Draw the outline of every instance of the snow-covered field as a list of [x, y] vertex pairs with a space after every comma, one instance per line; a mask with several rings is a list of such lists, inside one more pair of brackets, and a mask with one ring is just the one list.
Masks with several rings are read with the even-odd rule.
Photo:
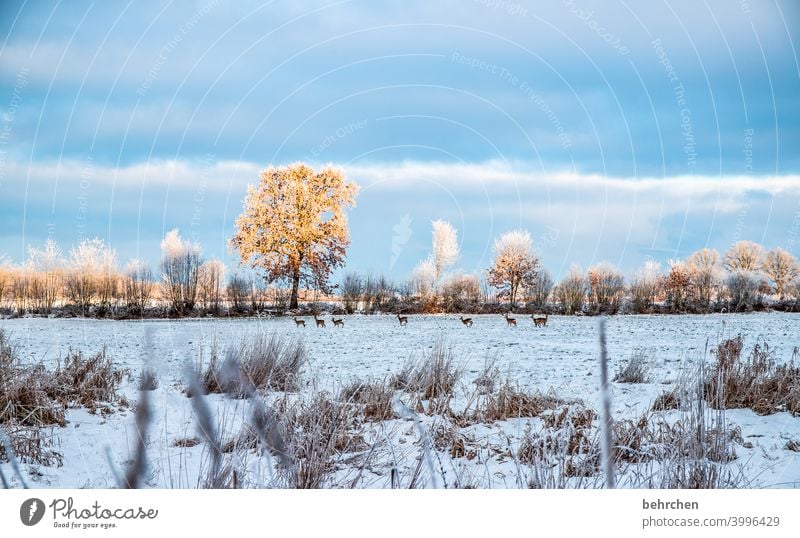
[[[207, 459], [202, 444], [191, 448], [171, 446], [175, 440], [196, 435], [192, 407], [182, 391], [186, 362], [195, 363], [202, 347], [205, 357], [213, 344], [221, 349], [258, 330], [302, 339], [310, 356], [303, 375], [304, 390], [333, 390], [353, 379], [382, 379], [399, 370], [406, 360], [420, 357], [439, 340], [450, 346], [465, 371], [461, 384], [466, 395], [487, 360], [494, 359], [502, 374], [526, 389], [554, 390], [561, 397], [580, 398], [598, 410], [598, 318], [552, 316], [546, 328], [535, 328], [530, 319], [518, 314], [518, 327], [509, 327], [500, 315], [474, 316], [474, 326], [465, 328], [456, 316], [411, 316], [407, 326], [401, 327], [394, 316], [372, 316], [345, 316], [344, 328], [334, 327], [327, 316], [327, 327], [319, 330], [309, 317], [306, 328], [297, 328], [291, 318], [263, 319], [213, 319], [134, 322], [31, 318], [0, 320], [0, 327], [10, 334], [24, 360], [53, 365], [72, 348], [91, 354], [105, 346], [115, 363], [135, 373], [123, 382], [121, 393], [133, 402], [138, 396], [134, 375], [148, 363], [156, 370], [160, 383], [153, 395], [154, 420], [147, 452], [150, 468], [148, 484], [157, 487], [197, 487], [201, 464]], [[608, 318], [608, 346], [613, 372], [636, 352], [645, 352], [651, 371], [649, 384], [613, 384], [613, 407], [616, 418], [633, 418], [648, 408], [655, 397], [679, 377], [681, 369], [700, 359], [722, 339], [742, 334], [746, 354], [757, 341], [767, 342], [779, 362], [790, 361], [800, 344], [800, 318], [795, 314], [769, 313], [744, 315], [670, 316], [620, 316]], [[124, 409], [107, 416], [89, 414], [84, 408], [67, 411], [68, 426], [54, 430], [65, 463], [59, 468], [26, 465], [34, 487], [115, 487], [113, 465], [122, 468], [131, 456], [134, 444], [132, 411]], [[800, 453], [784, 449], [789, 439], [800, 439], [800, 419], [783, 413], [760, 417], [749, 410], [730, 410], [726, 418], [741, 428], [744, 443], [737, 445], [734, 465], [743, 470], [751, 486], [800, 487]], [[501, 456], [447, 461], [441, 477], [458, 477], [478, 487], [518, 487], [519, 471], [512, 459]], [[387, 422], [370, 433], [384, 438], [394, 461], [414, 463], [416, 432], [410, 422], [399, 419]], [[519, 419], [469, 427], [463, 433], [477, 444], [502, 446], [510, 431], [519, 433], [539, 419]], [[245, 402], [212, 397], [221, 424], [240, 422], [245, 412]], [[359, 487], [388, 487], [389, 476], [378, 462], [360, 480]], [[251, 473], [267, 473], [270, 465], [254, 454], [243, 464]], [[152, 346], [146, 349], [144, 332], [150, 327]]]

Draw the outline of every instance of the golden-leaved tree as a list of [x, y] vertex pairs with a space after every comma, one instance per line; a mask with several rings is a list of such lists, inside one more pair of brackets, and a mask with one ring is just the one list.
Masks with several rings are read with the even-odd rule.
[[239, 254], [243, 263], [265, 270], [267, 279], [271, 282], [285, 279], [291, 283], [290, 308], [297, 308], [299, 282], [310, 279], [316, 287], [325, 290], [332, 270], [343, 263], [349, 243], [349, 236], [346, 209], [354, 206], [358, 188], [355, 184], [347, 181], [340, 170], [328, 165], [317, 172], [303, 162], [279, 168], [270, 167], [262, 172], [257, 186], [248, 186], [248, 192], [244, 202], [244, 212], [236, 219], [236, 232], [230, 243]]

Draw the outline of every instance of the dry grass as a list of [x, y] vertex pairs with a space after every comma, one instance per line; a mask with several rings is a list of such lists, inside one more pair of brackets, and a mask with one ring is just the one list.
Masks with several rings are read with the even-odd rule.
[[85, 359], [81, 351], [73, 351], [69, 353], [63, 365], [59, 365], [53, 376], [52, 383], [48, 384], [49, 395], [54, 399], [67, 406], [78, 405], [86, 407], [93, 412], [100, 404], [113, 402], [117, 396], [117, 390], [126, 370], [117, 368], [104, 349], [94, 355]]
[[430, 353], [418, 362], [407, 362], [401, 370], [390, 379], [389, 384], [390, 388], [419, 394], [422, 399], [427, 400], [442, 398], [450, 399], [454, 394], [456, 385], [464, 371], [456, 362], [452, 348], [439, 340], [434, 345]]
[[486, 396], [481, 405], [476, 411], [474, 420], [490, 422], [526, 417], [536, 417], [547, 411], [551, 411], [559, 408], [568, 402], [551, 393], [544, 393], [537, 391], [530, 393], [524, 392], [507, 380], [496, 393]]
[[674, 410], [682, 408], [679, 395], [677, 389], [670, 389], [672, 390], [663, 391], [654, 401], [651, 406], [651, 410], [655, 412], [660, 411]]
[[[47, 431], [43, 428], [37, 427], [13, 425], [6, 425], [1, 428], [8, 438], [14, 455], [21, 463], [27, 463], [43, 465], [53, 467], [59, 467], [63, 465], [63, 455], [54, 449], [57, 439], [53, 434], [52, 430]], [[4, 444], [0, 443], [0, 462], [9, 460]]]
[[788, 411], [794, 416], [800, 416], [800, 368], [792, 361], [788, 364], [776, 365], [771, 351], [767, 343], [757, 343], [746, 360], [741, 359], [743, 345], [741, 336], [721, 342], [714, 353], [717, 360], [713, 368], [709, 373], [704, 388], [704, 395], [713, 407], [725, 409], [738, 408], [748, 408], [761, 415], [771, 414], [782, 411]]
[[371, 422], [378, 422], [395, 418], [395, 414], [393, 410], [392, 401], [394, 391], [391, 390], [385, 382], [364, 383], [358, 380], [354, 380], [342, 387], [339, 393], [339, 400], [346, 403], [356, 405], [363, 414], [364, 420]]
[[647, 383], [649, 376], [649, 367], [647, 363], [647, 354], [643, 351], [637, 351], [632, 354], [630, 358], [616, 373], [613, 379], [614, 382], [623, 383]]
[[184, 438], [175, 439], [171, 444], [172, 447], [191, 448], [200, 444], [202, 442], [198, 438], [194, 437], [186, 437]]
[[328, 392], [320, 392], [308, 400], [302, 400], [291, 403], [285, 398], [278, 402], [276, 411], [281, 423], [288, 450], [294, 462], [294, 467], [288, 470], [288, 475], [290, 487], [305, 489], [316, 489], [324, 486], [328, 477], [335, 469], [335, 463], [340, 455], [361, 451], [367, 448], [355, 413], [352, 407], [336, 400]]
[[275, 334], [271, 335], [260, 332], [243, 339], [238, 345], [229, 349], [227, 360], [235, 361], [239, 366], [241, 379], [231, 380], [235, 387], [228, 387], [225, 382], [229, 377], [223, 372], [216, 348], [212, 350], [209, 362], [202, 371], [201, 384], [207, 393], [236, 393], [240, 398], [246, 395], [245, 385], [249, 385], [256, 389], [283, 391], [287, 392], [300, 390], [300, 370], [307, 360], [307, 353], [302, 341], [282, 338]]

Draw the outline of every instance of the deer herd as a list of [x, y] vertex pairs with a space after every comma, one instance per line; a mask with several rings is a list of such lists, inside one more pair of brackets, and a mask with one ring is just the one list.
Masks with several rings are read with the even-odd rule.
[[[548, 314], [535, 313], [530, 315], [535, 327], [546, 327], [548, 320]], [[509, 327], [517, 327], [517, 319], [508, 315], [507, 311], [503, 316]], [[406, 326], [409, 320], [408, 316], [402, 316], [397, 312], [396, 317], [400, 326]], [[313, 314], [313, 318], [316, 324], [317, 328], [322, 328], [326, 327], [326, 323], [324, 319], [319, 319], [316, 314]], [[465, 327], [473, 327], [473, 318], [464, 318], [462, 314], [459, 319]], [[332, 317], [331, 322], [337, 327], [344, 327], [344, 319]], [[293, 317], [295, 323], [297, 327], [306, 327], [305, 320]]]

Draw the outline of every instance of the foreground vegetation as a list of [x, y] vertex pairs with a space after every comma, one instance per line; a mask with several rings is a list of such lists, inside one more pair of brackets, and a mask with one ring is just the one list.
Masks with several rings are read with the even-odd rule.
[[[194, 411], [198, 435], [182, 437], [167, 431], [172, 449], [182, 454], [197, 449], [203, 461], [195, 481], [176, 481], [175, 486], [225, 488], [258, 487], [318, 488], [323, 487], [486, 487], [484, 473], [498, 465], [513, 464], [513, 482], [504, 486], [541, 488], [602, 487], [604, 483], [599, 413], [583, 400], [565, 398], [555, 393], [525, 390], [503, 377], [493, 361], [488, 361], [474, 379], [468, 379], [449, 346], [440, 341], [424, 356], [408, 361], [398, 372], [380, 379], [349, 379], [334, 390], [318, 390], [308, 378], [306, 352], [301, 342], [258, 333], [226, 349], [201, 358], [180, 386]], [[768, 344], [760, 342], [744, 357], [741, 337], [720, 342], [709, 361], [700, 361], [654, 401], [648, 411], [611, 422], [613, 470], [619, 487], [682, 488], [753, 487], [742, 471], [736, 449], [746, 445], [739, 428], [727, 420], [726, 409], [748, 408], [759, 414], [785, 412], [800, 417], [800, 366], [774, 363]], [[83, 407], [94, 413], [112, 413], [131, 404], [117, 393], [122, 380], [133, 375], [117, 367], [105, 352], [89, 358], [76, 351], [51, 371], [39, 365], [22, 364], [6, 334], [0, 331], [0, 423], [5, 437], [0, 460], [57, 467], [66, 464], [57, 443], [69, 407]], [[115, 472], [121, 487], [145, 487], [152, 459], [164, 450], [147, 447], [164, 442], [164, 432], [152, 432], [154, 416], [162, 411], [151, 406], [149, 394], [160, 386], [173, 391], [172, 381], [155, 379], [149, 370], [138, 375], [140, 395], [134, 405], [136, 437], [125, 472]], [[617, 372], [617, 383], [646, 383], [649, 358], [636, 354]], [[219, 403], [225, 399], [243, 403], [247, 410], [242, 421], [218, 415]], [[253, 462], [265, 461], [272, 473], [255, 472]], [[19, 482], [26, 480], [19, 464], [12, 466]], [[486, 425], [499, 426], [501, 434], [487, 434]], [[785, 449], [793, 451], [800, 439], [790, 439]], [[3, 476], [9, 486], [15, 478]]]

